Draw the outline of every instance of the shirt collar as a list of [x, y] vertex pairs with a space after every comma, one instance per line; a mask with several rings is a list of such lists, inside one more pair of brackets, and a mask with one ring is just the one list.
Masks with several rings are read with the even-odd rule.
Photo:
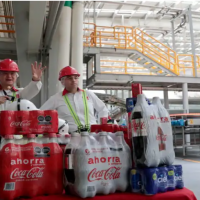
[[[19, 90], [17, 89], [13, 86], [11, 89], [11, 91], [16, 92]], [[0, 90], [2, 90], [2, 86], [0, 84]]]
[[[62, 96], [64, 96], [70, 92], [67, 90], [65, 89], [67, 88], [65, 88], [62, 93]], [[79, 88], [77, 88], [77, 91], [85, 91]]]

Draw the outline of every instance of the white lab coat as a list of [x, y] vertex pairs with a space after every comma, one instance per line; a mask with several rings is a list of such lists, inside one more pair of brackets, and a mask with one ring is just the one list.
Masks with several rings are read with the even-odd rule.
[[[77, 126], [67, 106], [63, 95], [67, 95], [71, 104], [71, 105], [78, 116], [80, 121], [82, 125], [85, 125], [84, 104], [82, 93], [83, 93], [82, 90], [78, 90], [75, 94], [69, 93], [67, 92], [66, 94], [63, 92], [67, 90], [65, 90], [62, 92], [57, 93], [49, 98], [40, 109], [43, 110], [49, 110], [53, 109], [58, 111], [59, 118], [63, 119], [68, 121], [69, 125], [69, 132], [71, 133], [75, 131], [77, 131]], [[92, 92], [88, 90], [86, 90], [87, 98], [88, 102], [89, 118], [90, 125], [95, 124], [96, 124], [96, 119], [94, 115], [94, 109], [98, 114], [98, 120], [102, 117], [108, 117], [108, 111], [104, 103]]]
[[[16, 97], [19, 98], [30, 100], [38, 94], [41, 89], [42, 85], [42, 82], [40, 81], [32, 81], [24, 88], [17, 88], [18, 91], [15, 92], [14, 90], [5, 90], [7, 94], [8, 95], [9, 95], [13, 96], [13, 92], [17, 93], [16, 94]], [[12, 102], [7, 100], [5, 103], [0, 105], [0, 111], [5, 110], [8, 105], [12, 103]], [[5, 93], [4, 95], [3, 90], [0, 90], [0, 96], [5, 96]]]

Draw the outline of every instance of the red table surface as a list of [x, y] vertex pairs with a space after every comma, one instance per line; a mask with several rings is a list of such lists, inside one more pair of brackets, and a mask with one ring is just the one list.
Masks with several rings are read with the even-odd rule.
[[[127, 193], [118, 193], [106, 195], [99, 195], [93, 198], [88, 198], [86, 199], [99, 200], [141, 200], [183, 200], [197, 200], [193, 192], [185, 188], [183, 189], [177, 190], [170, 192], [168, 192], [151, 196], [141, 195], [143, 194]], [[40, 196], [32, 198], [30, 199], [33, 200], [78, 200], [82, 199], [74, 196], [62, 195], [52, 195], [50, 196]], [[28, 200], [26, 199], [19, 199], [22, 200]]]

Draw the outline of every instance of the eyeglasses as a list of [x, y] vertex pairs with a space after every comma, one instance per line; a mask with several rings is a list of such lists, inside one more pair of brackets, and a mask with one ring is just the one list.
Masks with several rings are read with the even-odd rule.
[[0, 74], [5, 76], [6, 75], [16, 76], [17, 74], [17, 72], [11, 72], [5, 71], [1, 71]]
[[78, 80], [80, 78], [77, 76], [66, 76], [66, 79], [71, 80]]

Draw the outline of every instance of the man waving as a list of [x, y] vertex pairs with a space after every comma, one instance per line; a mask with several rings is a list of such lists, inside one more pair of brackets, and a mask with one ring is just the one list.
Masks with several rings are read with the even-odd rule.
[[30, 83], [24, 88], [15, 88], [14, 86], [16, 82], [18, 75], [19, 70], [18, 66], [13, 60], [9, 59], [4, 59], [6, 60], [0, 61], [0, 111], [5, 110], [7, 106], [18, 98], [21, 98], [29, 100], [36, 96], [39, 92], [42, 86], [41, 78], [43, 72], [46, 67], [42, 67], [42, 66], [41, 62], [38, 66], [37, 62], [31, 65], [32, 71], [32, 79]]

